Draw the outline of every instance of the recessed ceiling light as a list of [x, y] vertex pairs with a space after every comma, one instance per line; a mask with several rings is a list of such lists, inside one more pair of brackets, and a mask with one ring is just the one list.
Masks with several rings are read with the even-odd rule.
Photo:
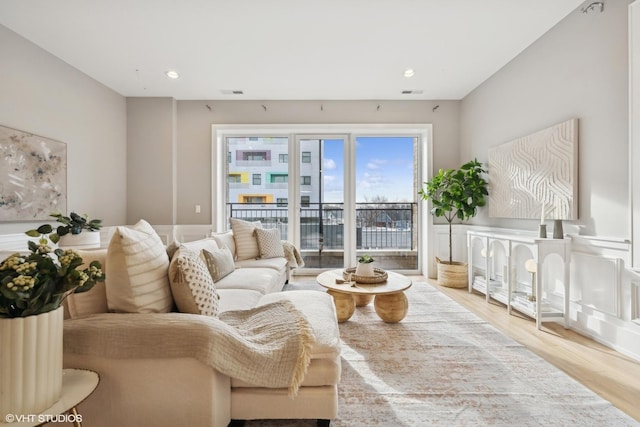
[[404, 76], [408, 78], [413, 76], [415, 75], [415, 71], [413, 69], [409, 68], [404, 71]]
[[178, 72], [174, 70], [169, 70], [165, 73], [169, 78], [173, 79], [177, 79], [180, 77]]

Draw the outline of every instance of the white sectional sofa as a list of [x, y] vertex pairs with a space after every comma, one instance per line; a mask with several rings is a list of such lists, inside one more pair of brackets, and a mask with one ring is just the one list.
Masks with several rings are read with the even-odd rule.
[[[281, 387], [258, 386], [223, 374], [202, 361], [198, 354], [202, 328], [219, 327], [221, 321], [214, 316], [179, 312], [174, 305], [178, 298], [173, 298], [169, 313], [143, 309], [136, 313], [115, 312], [109, 297], [122, 285], [113, 280], [126, 281], [121, 271], [113, 271], [118, 265], [112, 241], [108, 249], [81, 251], [84, 261], [99, 259], [105, 267], [107, 280], [85, 293], [72, 295], [66, 302], [64, 367], [90, 369], [100, 373], [100, 383], [95, 392], [78, 407], [85, 423], [94, 427], [129, 426], [161, 426], [221, 427], [252, 419], [317, 419], [319, 425], [328, 425], [337, 414], [338, 407], [337, 388], [341, 374], [339, 333], [333, 301], [327, 293], [316, 291], [282, 291], [288, 274], [288, 261], [283, 257], [234, 260], [233, 271], [214, 283], [218, 294], [217, 310], [221, 319], [237, 310], [256, 309], [285, 300], [290, 302], [304, 317], [312, 332], [312, 339], [309, 350], [310, 362], [296, 395], [292, 398], [289, 388]], [[216, 251], [227, 246], [237, 259], [234, 234], [226, 233], [212, 238], [182, 244], [191, 252]], [[174, 272], [173, 260], [170, 268], [164, 267], [167, 277]], [[215, 349], [217, 341], [205, 344]], [[131, 264], [120, 269], [131, 269]], [[171, 277], [158, 278], [166, 281]]]

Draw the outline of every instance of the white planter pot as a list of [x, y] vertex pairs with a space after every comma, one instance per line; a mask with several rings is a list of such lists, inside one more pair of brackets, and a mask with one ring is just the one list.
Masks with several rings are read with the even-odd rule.
[[63, 322], [63, 308], [61, 307], [53, 311], [38, 315], [16, 318], [0, 318], [0, 420], [4, 420], [7, 414], [38, 414], [53, 405], [60, 398], [62, 386]]
[[374, 267], [374, 263], [372, 262], [370, 263], [358, 263], [355, 273], [358, 276], [368, 277], [372, 277], [375, 276]]
[[61, 248], [74, 248], [83, 249], [100, 248], [100, 231], [85, 231], [79, 234], [68, 234], [61, 236], [58, 245]]

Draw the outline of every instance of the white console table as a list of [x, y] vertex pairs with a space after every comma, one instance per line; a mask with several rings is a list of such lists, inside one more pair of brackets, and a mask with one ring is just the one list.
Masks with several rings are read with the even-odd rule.
[[[537, 328], [545, 321], [562, 321], [564, 328], [568, 327], [570, 270], [570, 239], [537, 238], [532, 236], [494, 232], [467, 231], [469, 285], [469, 292], [477, 291], [485, 295], [487, 300], [494, 299], [505, 304], [510, 315], [513, 309], [535, 319]], [[557, 257], [560, 272], [551, 278], [550, 265], [552, 256]]]

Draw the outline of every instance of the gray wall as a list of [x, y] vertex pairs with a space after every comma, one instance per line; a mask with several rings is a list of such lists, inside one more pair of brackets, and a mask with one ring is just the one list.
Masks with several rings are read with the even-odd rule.
[[[177, 224], [211, 224], [211, 124], [320, 124], [333, 123], [362, 124], [381, 123], [388, 124], [433, 123], [433, 155], [435, 168], [458, 166], [459, 153], [458, 148], [459, 101], [177, 101], [178, 188]], [[197, 203], [201, 206], [202, 212], [196, 215], [194, 207]], [[206, 105], [212, 107], [210, 112]], [[268, 107], [266, 112], [262, 105]], [[440, 106], [433, 111], [436, 105]]]
[[[0, 124], [67, 143], [68, 170], [67, 174], [68, 210], [87, 214], [93, 218], [101, 218], [107, 226], [125, 222], [127, 182], [126, 171], [126, 109], [125, 98], [94, 80], [4, 27], [0, 25], [0, 54], [2, 58], [0, 69]], [[24, 223], [0, 223], [0, 233], [22, 232], [28, 228]]]
[[[566, 226], [567, 232], [573, 227], [582, 234], [629, 237], [627, 79], [627, 0], [607, 3], [604, 13], [583, 14], [575, 11], [510, 63], [461, 101], [176, 101], [170, 98], [124, 98], [0, 25], [0, 52], [4, 55], [0, 82], [0, 124], [67, 142], [69, 161], [68, 176], [69, 208], [104, 219], [106, 224], [132, 223], [143, 217], [156, 224], [207, 224], [211, 222], [211, 124], [432, 123], [434, 131], [433, 168], [456, 166], [472, 157], [486, 161], [488, 148], [527, 134], [572, 117], [580, 118], [579, 179], [579, 220]], [[536, 228], [536, 221], [491, 219], [483, 213], [475, 220], [478, 224], [529, 229]], [[23, 225], [0, 224], [0, 232], [23, 231]], [[199, 215], [193, 211], [197, 203], [203, 209]]]
[[127, 98], [127, 157], [129, 161], [127, 169], [127, 223], [133, 224], [142, 218], [152, 224], [175, 224], [176, 172], [174, 165], [176, 158], [176, 128], [175, 124], [176, 110], [176, 101], [172, 98]]
[[[474, 157], [486, 162], [488, 148], [534, 132], [573, 117], [579, 118], [579, 220], [565, 224], [565, 232], [626, 238], [630, 237], [628, 166], [628, 73], [627, 8], [630, 0], [606, 2], [604, 13], [582, 13], [577, 9], [463, 100], [461, 106], [461, 162]], [[487, 218], [485, 212], [473, 221], [477, 224], [535, 230], [538, 222], [530, 220], [511, 220]]]

